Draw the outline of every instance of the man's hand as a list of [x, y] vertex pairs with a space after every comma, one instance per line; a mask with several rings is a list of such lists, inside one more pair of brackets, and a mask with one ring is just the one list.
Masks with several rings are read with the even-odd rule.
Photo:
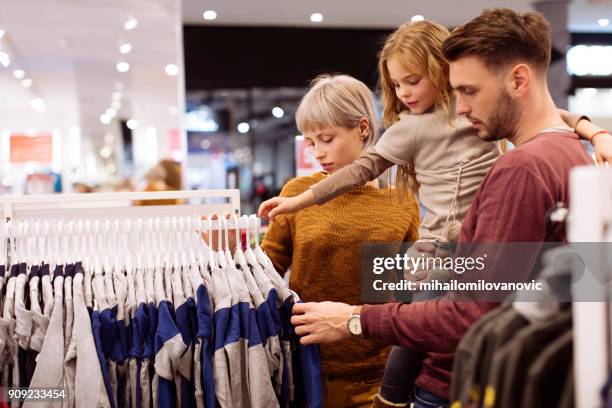
[[601, 165], [608, 164], [608, 165], [612, 164], [612, 136], [608, 133], [600, 133], [596, 135], [592, 141], [594, 147], [596, 158], [597, 163]]
[[267, 218], [273, 220], [276, 215], [293, 213], [314, 204], [314, 196], [310, 189], [297, 196], [293, 197], [274, 197], [265, 201], [260, 205], [258, 213], [260, 217]]
[[347, 328], [347, 321], [352, 314], [356, 307], [343, 303], [326, 301], [320, 302], [298, 303], [293, 306], [291, 322], [295, 326], [295, 331], [297, 335], [301, 336], [300, 343], [304, 345], [335, 342], [352, 337]]

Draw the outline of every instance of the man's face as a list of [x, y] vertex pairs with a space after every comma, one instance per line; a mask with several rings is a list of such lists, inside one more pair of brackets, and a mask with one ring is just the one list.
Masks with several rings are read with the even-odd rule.
[[462, 58], [450, 63], [450, 82], [452, 87], [456, 92], [456, 113], [465, 115], [472, 125], [478, 131], [478, 135], [485, 141], [493, 141], [513, 136], [518, 125], [520, 115], [518, 102], [512, 98], [506, 90], [504, 80], [506, 73], [497, 73], [490, 70], [478, 57], [470, 56]]

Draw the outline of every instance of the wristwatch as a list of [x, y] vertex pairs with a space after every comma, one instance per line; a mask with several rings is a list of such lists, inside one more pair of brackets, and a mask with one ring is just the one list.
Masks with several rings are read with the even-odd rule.
[[347, 321], [347, 327], [350, 334], [357, 337], [362, 337], [362, 330], [361, 326], [360, 317], [361, 306], [357, 306], [353, 311], [351, 315]]

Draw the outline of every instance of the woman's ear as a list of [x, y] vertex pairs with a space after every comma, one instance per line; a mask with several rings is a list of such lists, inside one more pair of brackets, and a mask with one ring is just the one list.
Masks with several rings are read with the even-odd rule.
[[361, 138], [365, 141], [371, 133], [371, 127], [369, 122], [367, 118], [366, 119], [365, 117], [360, 119], [359, 124], [359, 129]]

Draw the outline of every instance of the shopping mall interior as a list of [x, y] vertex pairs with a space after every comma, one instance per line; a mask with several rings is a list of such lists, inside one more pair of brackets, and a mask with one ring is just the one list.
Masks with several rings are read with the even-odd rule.
[[477, 15], [485, 7], [509, 6], [517, 10], [542, 10], [553, 23], [553, 64], [560, 66], [551, 82], [557, 105], [587, 115], [604, 128], [612, 129], [612, 5], [604, 1], [469, 1], [456, 8], [441, 0], [421, 3], [392, 0], [359, 3], [341, 1], [277, 2], [266, 0], [243, 2], [172, 0], [89, 1], [85, 0], [4, 0], [0, 16], [0, 128], [1, 142], [0, 189], [3, 194], [143, 190], [147, 185], [147, 175], [160, 160], [168, 159], [181, 165], [181, 189], [240, 188], [243, 205], [253, 210], [261, 200], [276, 194], [288, 179], [317, 170], [317, 163], [305, 156], [293, 115], [311, 80], [321, 73], [346, 73], [363, 81], [375, 91], [377, 80], [376, 55], [386, 36], [399, 24], [424, 17], [452, 28]]

